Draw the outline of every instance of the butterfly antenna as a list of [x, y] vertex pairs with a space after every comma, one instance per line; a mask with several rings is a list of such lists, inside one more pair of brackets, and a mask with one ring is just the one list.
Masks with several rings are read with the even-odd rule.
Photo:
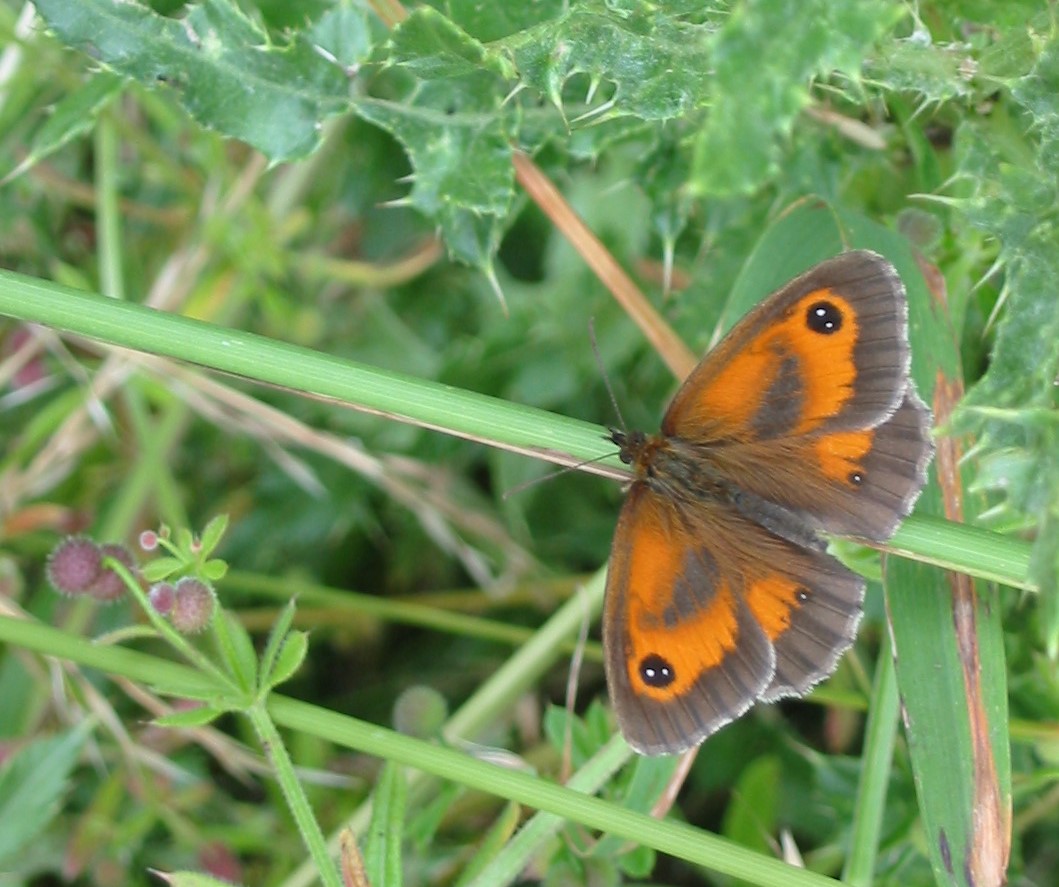
[[585, 466], [611, 458], [614, 452], [580, 461], [571, 465], [565, 465], [553, 471], [538, 477], [528, 479], [501, 493], [501, 498], [506, 501], [509, 497], [513, 496], [535, 485], [581, 469]]
[[605, 366], [602, 359], [595, 332], [594, 323], [594, 318], [589, 318], [589, 333], [592, 350], [599, 370], [613, 408], [618, 419], [619, 425], [622, 430], [626, 430], [627, 427], [616, 398]]
[[[543, 476], [529, 479], [502, 493], [500, 497], [504, 500], [538, 483], [553, 479], [569, 472], [578, 470], [587, 465], [610, 458], [614, 453], [607, 454], [578, 462], [576, 464], [563, 466], [557, 470]], [[594, 318], [589, 318], [589, 333], [591, 346], [596, 362], [621, 429], [626, 430], [626, 425], [603, 362], [595, 333]]]

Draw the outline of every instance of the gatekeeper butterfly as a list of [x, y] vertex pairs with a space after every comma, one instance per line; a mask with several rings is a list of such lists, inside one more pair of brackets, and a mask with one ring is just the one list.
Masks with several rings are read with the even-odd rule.
[[911, 509], [925, 481], [931, 453], [931, 415], [910, 380], [906, 295], [896, 269], [878, 253], [852, 250], [816, 266], [775, 292], [749, 313], [698, 364], [670, 402], [658, 435], [612, 430], [611, 438], [636, 474], [617, 520], [607, 580], [603, 630], [608, 683], [619, 725], [630, 746], [644, 754], [677, 753], [693, 747], [757, 702], [802, 695], [831, 672], [854, 638], [861, 615], [865, 581], [826, 552], [825, 533], [881, 542], [889, 538]]

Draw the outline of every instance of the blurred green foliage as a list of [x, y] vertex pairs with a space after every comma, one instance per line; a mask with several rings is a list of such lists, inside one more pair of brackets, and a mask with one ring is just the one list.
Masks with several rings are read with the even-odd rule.
[[[1059, 299], [1059, 34], [1051, 5], [983, 0], [695, 3], [684, 0], [551, 0], [511, 4], [456, 0], [419, 5], [391, 28], [385, 2], [131, 3], [124, 0], [36, 0], [37, 20], [11, 2], [0, 6], [0, 210], [0, 267], [99, 292], [115, 265], [127, 297], [383, 367], [605, 424], [617, 423], [590, 342], [589, 325], [627, 423], [653, 429], [674, 381], [590, 271], [515, 182], [511, 152], [529, 153], [693, 349], [704, 350], [761, 234], [803, 198], [867, 215], [905, 234], [939, 273], [970, 393], [952, 422], [972, 442], [972, 470], [987, 525], [1031, 538], [1041, 604], [1023, 608], [1005, 595], [1016, 787], [1011, 882], [1050, 884], [1059, 843], [1055, 778], [1059, 629]], [[93, 347], [48, 337], [5, 377], [0, 426], [0, 565], [5, 593], [46, 622], [70, 618], [44, 587], [40, 565], [55, 536], [75, 528], [123, 539], [150, 525], [200, 526], [218, 512], [232, 515], [222, 555], [240, 570], [310, 581], [535, 626], [576, 579], [605, 561], [621, 490], [576, 472], [523, 488], [549, 470], [543, 463], [407, 425], [221, 380], [296, 423], [294, 436], [280, 436], [275, 416], [181, 379], [135, 374], [95, 396], [86, 391], [104, 359]], [[29, 883], [147, 883], [146, 868], [206, 868], [204, 847], [223, 846], [239, 856], [243, 883], [280, 884], [302, 851], [271, 786], [236, 760], [143, 726], [140, 706], [109, 690], [110, 704], [134, 725], [134, 744], [170, 761], [135, 761], [111, 733], [98, 739], [103, 768], [85, 765], [40, 833], [17, 867]], [[764, 849], [761, 836], [791, 830], [810, 867], [836, 875], [845, 856], [862, 716], [853, 708], [794, 705], [742, 720], [711, 739], [680, 798], [677, 815]], [[309, 609], [317, 629], [292, 693], [369, 720], [386, 721], [402, 689], [427, 683], [455, 707], [510, 655], [500, 643]], [[447, 788], [416, 816], [417, 839], [405, 863], [408, 883], [453, 883], [502, 804]], [[933, 884], [906, 748], [897, 748], [874, 884]], [[5, 650], [0, 661], [0, 741], [8, 745], [54, 729], [47, 676]], [[334, 828], [371, 793], [375, 766], [311, 739], [292, 738], [298, 764], [347, 776], [341, 788], [309, 787], [326, 827]], [[651, 856], [610, 845], [588, 857], [557, 841], [537, 862], [548, 883], [614, 883], [649, 871]], [[515, 748], [549, 775], [557, 771], [557, 720], [512, 700], [512, 714], [481, 740]], [[104, 165], [117, 180], [119, 235], [102, 233], [97, 190]], [[653, 878], [661, 884], [723, 883], [721, 879], [660, 857]], [[606, 713], [592, 705], [574, 731], [582, 753], [603, 742]], [[862, 668], [887, 641], [876, 605], [857, 645]], [[119, 607], [79, 618], [95, 633], [126, 624], [131, 614]], [[582, 699], [603, 698], [601, 668], [590, 660], [581, 677]], [[0, 324], [4, 358], [30, 347], [23, 328]], [[562, 703], [565, 671], [542, 681], [537, 698]], [[228, 590], [246, 620], [270, 600]], [[863, 694], [867, 680], [850, 669], [833, 682], [840, 691]], [[626, 775], [609, 793], [619, 799], [636, 778]]]

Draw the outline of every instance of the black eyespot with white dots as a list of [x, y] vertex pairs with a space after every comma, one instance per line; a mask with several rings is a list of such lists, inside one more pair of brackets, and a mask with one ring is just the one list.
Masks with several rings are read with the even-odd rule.
[[843, 314], [839, 307], [830, 301], [822, 300], [810, 305], [806, 313], [806, 325], [812, 331], [824, 335], [831, 335], [841, 330], [844, 320]]
[[799, 605], [805, 604], [809, 600], [810, 594], [809, 590], [803, 586], [798, 588], [795, 593], [795, 597]]
[[858, 486], [862, 485], [865, 479], [864, 474], [859, 471], [852, 471], [848, 474], [847, 478], [850, 484], [854, 486]]
[[641, 660], [639, 666], [639, 672], [642, 679], [647, 686], [658, 688], [666, 688], [676, 680], [675, 671], [669, 662], [658, 654], [650, 654]]

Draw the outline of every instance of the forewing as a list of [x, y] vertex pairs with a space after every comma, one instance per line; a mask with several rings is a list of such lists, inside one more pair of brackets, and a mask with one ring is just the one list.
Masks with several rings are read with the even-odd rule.
[[874, 253], [856, 250], [824, 262], [784, 287], [746, 316], [717, 347], [707, 355], [677, 393], [665, 417], [662, 431], [684, 450], [686, 461], [708, 463], [742, 513], [758, 521], [771, 510], [784, 512], [774, 526], [799, 521], [814, 529], [877, 540], [888, 539], [919, 496], [933, 449], [930, 437], [931, 416], [908, 377], [907, 309], [903, 286], [890, 262]]
[[885, 258], [868, 251], [851, 251], [822, 263], [775, 292], [744, 317], [712, 351], [707, 354], [677, 392], [663, 420], [663, 434], [694, 441], [783, 439], [823, 430], [860, 429], [878, 424], [897, 408], [905, 390], [909, 358], [904, 288], [893, 266]]

